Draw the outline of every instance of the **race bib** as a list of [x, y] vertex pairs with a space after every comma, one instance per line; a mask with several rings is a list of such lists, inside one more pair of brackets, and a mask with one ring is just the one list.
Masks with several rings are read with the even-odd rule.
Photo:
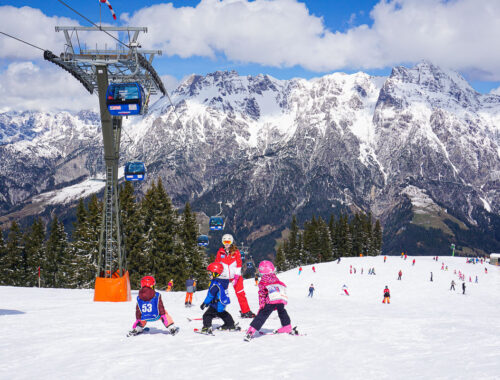
[[268, 294], [270, 301], [281, 301], [279, 300], [287, 301], [288, 297], [286, 293], [286, 287], [282, 285], [278, 284], [273, 284], [266, 286], [266, 287], [268, 291]]

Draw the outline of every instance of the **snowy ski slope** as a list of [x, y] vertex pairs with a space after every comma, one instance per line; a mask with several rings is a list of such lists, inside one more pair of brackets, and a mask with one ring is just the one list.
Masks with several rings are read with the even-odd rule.
[[[288, 285], [290, 302], [287, 308], [294, 325], [308, 336], [261, 336], [248, 343], [243, 342], [243, 332], [215, 332], [216, 336], [205, 336], [193, 333], [192, 329], [201, 326], [201, 321], [190, 322], [186, 319], [200, 317], [203, 313], [198, 307], [207, 291], [195, 292], [196, 307], [184, 309], [184, 292], [161, 293], [167, 309], [181, 330], [177, 336], [168, 336], [160, 322], [152, 323], [150, 333], [129, 338], [125, 336], [134, 321], [135, 300], [127, 303], [94, 303], [92, 290], [77, 290], [0, 287], [0, 379], [304, 379], [500, 379], [500, 268], [485, 264], [466, 264], [464, 258], [441, 257], [437, 263], [429, 257], [416, 257], [416, 265], [412, 266], [413, 256], [405, 260], [391, 256], [384, 265], [382, 256], [358, 258], [345, 258], [338, 264], [334, 262], [315, 265], [316, 274], [306, 265], [300, 277], [295, 269], [278, 276]], [[253, 311], [258, 309], [257, 290], [253, 280], [247, 280], [244, 285]], [[246, 328], [251, 320], [236, 318], [239, 309], [233, 291], [229, 312]], [[268, 332], [280, 326], [277, 315], [273, 314], [263, 329]], [[461, 284], [453, 270], [460, 270], [466, 274], [466, 295], [462, 295]], [[382, 304], [382, 290], [387, 284], [391, 291], [391, 305]], [[307, 298], [308, 288], [312, 282], [316, 289], [313, 299]], [[343, 296], [340, 289], [344, 283], [349, 287], [350, 297]], [[457, 284], [455, 292], [449, 290], [452, 278]], [[375, 267], [376, 275], [367, 275], [369, 267]], [[349, 274], [350, 264], [357, 269], [357, 274]], [[440, 269], [443, 261], [450, 268], [447, 272]], [[399, 269], [403, 272], [402, 281], [396, 281]], [[430, 282], [431, 270], [435, 281]], [[479, 282], [474, 284], [476, 274]]]

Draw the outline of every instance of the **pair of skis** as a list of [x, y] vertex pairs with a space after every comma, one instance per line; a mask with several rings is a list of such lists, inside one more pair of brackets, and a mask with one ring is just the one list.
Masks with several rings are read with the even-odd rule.
[[235, 325], [234, 329], [227, 330], [219, 328], [222, 326], [219, 326], [209, 330], [208, 332], [203, 332], [202, 329], [196, 328], [193, 329], [194, 333], [196, 333], [206, 335], [210, 335], [214, 336], [215, 334], [212, 332], [216, 330], [220, 331], [235, 332], [240, 331], [242, 330], [238, 323], [235, 323]]
[[[126, 336], [128, 337], [135, 336], [151, 331], [149, 327], [145, 327], [142, 331], [135, 330], [135, 329], [128, 332]], [[169, 333], [169, 335], [176, 335], [179, 331], [179, 327], [175, 327], [175, 331], [173, 332], [169, 330], [167, 330]]]

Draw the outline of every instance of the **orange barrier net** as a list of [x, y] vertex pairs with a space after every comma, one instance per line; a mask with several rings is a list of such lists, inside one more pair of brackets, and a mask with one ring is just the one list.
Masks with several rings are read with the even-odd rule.
[[95, 283], [94, 301], [99, 302], [124, 302], [131, 301], [131, 290], [128, 270], [122, 277], [117, 277], [113, 274], [112, 278], [97, 277]]

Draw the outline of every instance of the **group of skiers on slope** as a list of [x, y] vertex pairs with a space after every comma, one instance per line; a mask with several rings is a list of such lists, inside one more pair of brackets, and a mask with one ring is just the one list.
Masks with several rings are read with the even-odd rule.
[[[292, 328], [289, 316], [285, 308], [287, 302], [286, 285], [277, 278], [274, 266], [271, 262], [266, 260], [261, 262], [258, 269], [262, 279], [258, 282], [259, 310], [257, 316], [250, 310], [243, 287], [243, 279], [240, 274], [242, 265], [240, 252], [234, 244], [232, 235], [226, 233], [222, 240], [224, 247], [219, 249], [215, 261], [208, 265], [207, 269], [210, 273], [211, 279], [205, 300], [200, 306], [202, 310], [207, 309], [203, 315], [203, 324], [202, 333], [212, 334], [212, 320], [217, 317], [221, 318], [224, 323], [219, 329], [226, 330], [235, 330], [236, 326], [230, 313], [225, 310], [230, 301], [228, 294], [228, 287], [230, 282], [232, 283], [241, 309], [241, 318], [253, 318], [245, 336], [245, 341], [250, 341], [256, 332], [260, 330], [272, 312], [277, 310], [282, 326], [274, 333], [292, 333]], [[136, 318], [129, 335], [136, 335], [143, 332], [147, 323], [160, 319], [171, 334], [175, 335], [180, 329], [174, 325], [173, 320], [165, 309], [160, 293], [155, 291], [155, 279], [151, 276], [146, 276], [141, 279], [141, 288], [137, 297], [136, 312]], [[186, 304], [191, 302], [186, 295]]]

